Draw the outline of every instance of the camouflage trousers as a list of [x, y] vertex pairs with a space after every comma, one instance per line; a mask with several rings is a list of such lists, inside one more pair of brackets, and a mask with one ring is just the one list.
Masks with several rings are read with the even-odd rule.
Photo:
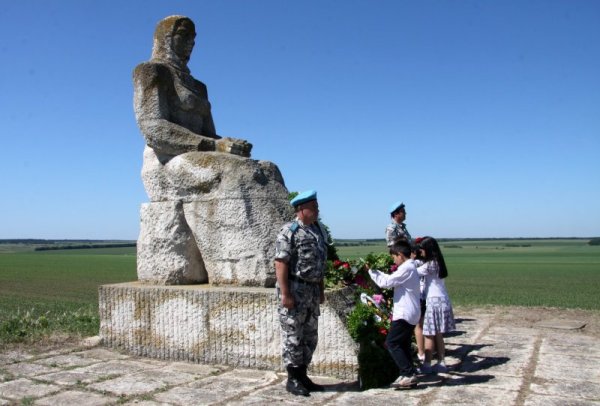
[[320, 296], [320, 290], [318, 285], [303, 284], [295, 281], [290, 281], [290, 290], [294, 297], [295, 305], [293, 309], [287, 309], [281, 306], [281, 297], [279, 289], [277, 289], [277, 295], [279, 303], [278, 311], [281, 328], [282, 348], [282, 356], [285, 367], [294, 366], [309, 365], [318, 342], [318, 317], [320, 314], [319, 304]]

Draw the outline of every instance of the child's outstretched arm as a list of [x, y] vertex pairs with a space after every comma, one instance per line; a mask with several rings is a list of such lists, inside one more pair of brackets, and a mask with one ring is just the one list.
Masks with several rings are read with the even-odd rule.
[[368, 272], [372, 280], [381, 288], [392, 288], [396, 286], [401, 285], [407, 281], [410, 277], [410, 272], [405, 271], [401, 271], [400, 268], [392, 274], [387, 274], [383, 273], [378, 270], [369, 269]]

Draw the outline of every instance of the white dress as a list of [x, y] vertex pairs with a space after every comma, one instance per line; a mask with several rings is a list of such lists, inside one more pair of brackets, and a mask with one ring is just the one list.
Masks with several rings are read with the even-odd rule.
[[445, 333], [455, 329], [455, 323], [452, 306], [443, 279], [439, 279], [439, 266], [437, 262], [432, 260], [425, 263], [417, 268], [419, 275], [425, 277], [424, 295], [426, 302], [426, 309], [423, 322], [423, 334], [427, 336], [432, 336], [438, 333]]

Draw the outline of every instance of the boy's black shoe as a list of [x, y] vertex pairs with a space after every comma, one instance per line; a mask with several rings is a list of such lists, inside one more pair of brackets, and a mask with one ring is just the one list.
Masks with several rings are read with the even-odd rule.
[[288, 375], [288, 379], [286, 385], [286, 390], [291, 393], [297, 396], [310, 396], [308, 389], [303, 385], [301, 377], [301, 371], [299, 367], [288, 366], [287, 369]]

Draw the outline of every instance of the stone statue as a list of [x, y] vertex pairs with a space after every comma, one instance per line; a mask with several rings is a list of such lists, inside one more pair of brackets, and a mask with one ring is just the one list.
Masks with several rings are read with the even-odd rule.
[[134, 71], [134, 106], [137, 123], [146, 141], [142, 178], [151, 202], [142, 205], [140, 236], [138, 240], [138, 277], [140, 281], [161, 284], [211, 283], [217, 285], [258, 286], [274, 286], [275, 277], [272, 261], [273, 254], [271, 246], [280, 225], [292, 217], [284, 182], [278, 167], [272, 162], [249, 159], [252, 145], [244, 140], [216, 135], [206, 86], [192, 76], [187, 66], [195, 41], [195, 25], [188, 17], [170, 16], [159, 22], [156, 28], [151, 61], [139, 64]]
[[219, 137], [216, 133], [206, 86], [192, 76], [187, 66], [194, 45], [196, 36], [194, 23], [188, 18], [181, 16], [170, 16], [159, 22], [154, 35], [154, 41], [151, 61], [136, 66], [134, 73], [135, 93], [134, 105], [137, 121], [149, 147], [153, 149], [161, 163], [165, 163], [176, 155], [191, 151], [221, 151], [249, 157], [252, 146], [248, 141]]

